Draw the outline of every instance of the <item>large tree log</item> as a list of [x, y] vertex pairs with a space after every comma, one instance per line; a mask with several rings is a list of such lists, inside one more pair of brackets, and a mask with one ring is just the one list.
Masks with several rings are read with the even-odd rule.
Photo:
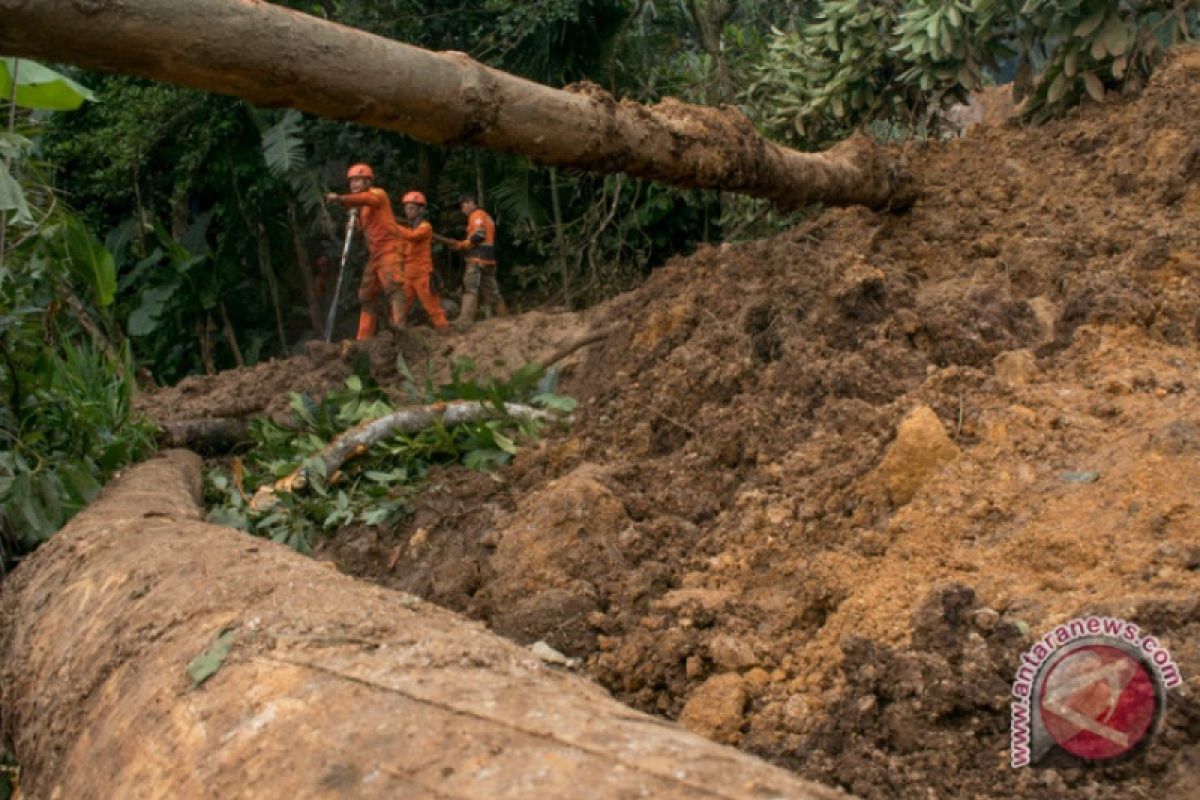
[[[24, 795], [40, 799], [245, 798], [833, 798], [841, 795], [622, 706], [590, 683], [547, 667], [526, 651], [493, 635], [479, 625], [406, 595], [361, 583], [274, 544], [201, 522], [197, 505], [199, 461], [186, 451], [172, 451], [130, 471], [14, 572], [0, 591], [0, 710], [6, 742], [21, 762]], [[218, 671], [197, 688], [185, 669], [221, 632], [232, 630], [232, 647]]]
[[909, 199], [895, 170], [867, 139], [858, 137], [824, 154], [799, 153], [763, 139], [739, 110], [689, 106], [670, 99], [653, 107], [617, 100], [591, 84], [556, 90], [488, 68], [459, 53], [434, 53], [255, 0], [0, 0], [0, 52], [73, 63], [97, 70], [131, 74], [241, 97], [260, 105], [292, 107], [318, 115], [407, 133], [420, 141], [441, 145], [468, 144], [525, 155], [541, 163], [604, 172], [621, 172], [687, 187], [713, 188], [768, 198], [789, 207], [810, 203], [883, 205]]

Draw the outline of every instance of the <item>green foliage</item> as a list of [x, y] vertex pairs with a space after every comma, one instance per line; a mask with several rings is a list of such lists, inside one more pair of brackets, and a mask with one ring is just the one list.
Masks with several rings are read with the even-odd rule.
[[[391, 525], [405, 517], [431, 466], [461, 464], [483, 472], [508, 464], [522, 442], [537, 433], [535, 424], [503, 415], [504, 402], [526, 402], [561, 411], [573, 410], [574, 400], [554, 393], [557, 374], [530, 363], [503, 381], [478, 379], [476, 366], [467, 358], [453, 363], [451, 382], [435, 387], [428, 374], [419, 381], [402, 359], [396, 364], [404, 377], [403, 390], [415, 404], [455, 400], [475, 400], [496, 406], [498, 418], [447, 428], [438, 426], [376, 443], [368, 452], [349, 461], [331, 475], [316, 455], [335, 437], [361, 423], [382, 417], [398, 409], [380, 388], [355, 375], [348, 379], [344, 388], [316, 400], [306, 395], [292, 395], [292, 411], [297, 424], [291, 427], [259, 418], [250, 425], [255, 447], [231, 465], [210, 470], [205, 477], [209, 521], [233, 527], [280, 542], [299, 551], [308, 553], [315, 534], [352, 524]], [[308, 479], [304, 489], [278, 495], [279, 503], [265, 512], [250, 509], [249, 499], [259, 487], [269, 485], [303, 465]]]
[[19, 784], [20, 770], [10, 753], [4, 750], [0, 750], [0, 800], [10, 800]]
[[[0, 567], [36, 547], [93, 498], [106, 478], [119, 468], [153, 450], [153, 429], [132, 411], [134, 365], [127, 344], [111, 345], [112, 321], [108, 315], [117, 286], [113, 257], [82, 219], [64, 205], [50, 186], [42, 165], [33, 159], [42, 129], [37, 118], [20, 115], [22, 130], [7, 132], [2, 140], [8, 186], [0, 210], [7, 216], [0, 283]], [[41, 75], [21, 61], [17, 80]]]
[[1112, 2], [1108, 0], [909, 0], [881, 3], [858, 0], [824, 0], [813, 20], [789, 30], [774, 30], [756, 80], [745, 95], [768, 130], [805, 145], [824, 145], [873, 120], [901, 124], [907, 131], [920, 134], [935, 132], [941, 119], [936, 113], [950, 103], [962, 101], [997, 75], [1015, 73], [1018, 91], [1031, 94], [1027, 112], [1038, 120], [1059, 113], [1086, 95], [1102, 100], [1105, 89], [1121, 90], [1139, 87], [1165, 48], [1196, 33], [1198, 2]]
[[[95, 496], [104, 480], [121, 466], [144, 457], [154, 450], [153, 426], [139, 419], [132, 410], [132, 363], [125, 351], [121, 374], [111, 360], [90, 343], [76, 344], [66, 338], [56, 350], [42, 349], [27, 361], [9, 349], [5, 355], [9, 365], [3, 376], [10, 391], [8, 406], [0, 414], [0, 437], [5, 443], [0, 455], [0, 506], [5, 509], [0, 536], [0, 555], [6, 560], [31, 550], [48, 538]], [[0, 324], [13, 318], [4, 317]]]
[[13, 75], [16, 71], [16, 86], [15, 101], [20, 107], [42, 110], [73, 110], [78, 108], [86, 101], [96, 99], [93, 93], [68, 77], [29, 59], [17, 59], [4, 57], [0, 59], [0, 98], [7, 100], [13, 97]]
[[[318, 206], [319, 190], [307, 167], [278, 178], [264, 159], [263, 134], [282, 122], [269, 139], [272, 157], [293, 166], [305, 155], [295, 139], [304, 131], [295, 112], [258, 111], [239, 101], [122, 77], [101, 77], [96, 90], [104, 102], [51, 123], [41, 148], [57, 165], [59, 181], [85, 209], [91, 227], [110, 231], [105, 240], [118, 274], [113, 311], [118, 322], [129, 327], [137, 360], [163, 382], [172, 382], [204, 367], [198, 332], [211, 329], [227, 315], [245, 356], [252, 361], [268, 341], [279, 354], [289, 342], [280, 342], [263, 253], [280, 288], [280, 317], [298, 327], [309, 320], [293, 259], [297, 250], [287, 206], [294, 174], [311, 184], [296, 196], [305, 209]], [[211, 344], [216, 367], [234, 366], [234, 354], [223, 337], [214, 336]]]
[[[0, 213], [14, 225], [25, 226], [33, 223], [32, 213], [24, 189], [10, 171], [10, 164], [14, 161], [23, 160], [32, 148], [33, 142], [16, 132], [0, 132]], [[12, 212], [12, 216], [8, 216], [8, 212]]]
[[1044, 120], [1088, 97], [1101, 101], [1107, 91], [1139, 90], [1166, 49], [1184, 39], [1193, 39], [1200, 30], [1200, 1], [1174, 2], [1117, 3], [1100, 0], [1026, 0], [1015, 17], [1014, 35], [1025, 63], [1040, 67], [1040, 78], [1032, 83], [1019, 70], [1018, 78], [1029, 91], [1028, 114], [1035, 120]]

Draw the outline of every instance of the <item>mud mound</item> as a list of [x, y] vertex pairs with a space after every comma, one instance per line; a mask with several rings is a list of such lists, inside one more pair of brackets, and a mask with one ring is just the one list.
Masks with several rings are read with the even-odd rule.
[[351, 567], [467, 611], [525, 642], [540, 639], [584, 660], [586, 671], [625, 700], [869, 798], [916, 795], [977, 798], [1197, 796], [1200, 720], [1194, 681], [1171, 693], [1165, 727], [1151, 747], [1117, 764], [1086, 770], [1068, 763], [1020, 772], [1007, 767], [1010, 687], [1020, 653], [1058, 622], [1094, 611], [1134, 620], [1168, 645], [1187, 679], [1200, 672], [1200, 499], [1200, 225], [1200, 53], [1177, 54], [1140, 100], [1089, 107], [1043, 129], [983, 129], [943, 146], [913, 146], [906, 155], [923, 180], [924, 196], [902, 216], [838, 209], [770, 241], [703, 249], [658, 271], [643, 288], [599, 308], [595, 326], [621, 328], [590, 352], [572, 386], [582, 403], [576, 431], [520, 454], [513, 468], [495, 478], [447, 476], [427, 494], [424, 513], [400, 531], [347, 531], [328, 551]]
[[[306, 392], [315, 397], [342, 386], [346, 378], [355, 373], [371, 377], [383, 386], [398, 386], [403, 380], [396, 363], [402, 358], [419, 381], [429, 374], [436, 384], [449, 380], [450, 365], [459, 358], [469, 358], [477, 365], [480, 376], [491, 375], [502, 378], [528, 362], [546, 360], [584, 335], [595, 312], [580, 314], [531, 312], [518, 316], [481, 321], [468, 330], [441, 337], [428, 328], [409, 328], [397, 333], [385, 332], [370, 341], [329, 344], [317, 340], [304, 344], [302, 354], [207, 376], [192, 376], [171, 387], [137, 397], [138, 408], [158, 423], [212, 417], [245, 417], [263, 413], [282, 420], [289, 416], [290, 394]], [[583, 355], [575, 352], [559, 362], [564, 374], [570, 374]]]

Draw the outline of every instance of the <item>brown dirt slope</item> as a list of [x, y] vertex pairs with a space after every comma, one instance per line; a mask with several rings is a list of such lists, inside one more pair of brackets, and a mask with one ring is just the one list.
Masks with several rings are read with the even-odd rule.
[[[327, 343], [320, 341], [307, 342], [301, 353], [290, 358], [270, 360], [251, 367], [186, 378], [177, 385], [138, 396], [137, 407], [158, 422], [217, 417], [247, 417], [264, 413], [280, 419], [288, 418], [290, 394], [306, 392], [315, 397], [339, 387], [355, 372], [368, 373], [385, 387], [401, 383], [396, 360], [400, 356], [420, 381], [428, 373], [437, 384], [449, 379], [449, 364], [460, 357], [470, 357], [481, 373], [504, 377], [530, 361], [543, 360], [582, 336], [598, 310], [580, 314], [531, 312], [514, 317], [489, 320], [463, 332], [441, 339], [429, 328], [411, 327], [397, 334], [386, 332], [368, 342]], [[561, 362], [564, 373], [569, 372], [582, 356], [573, 354]]]
[[1119, 765], [1014, 771], [1007, 766], [1009, 690], [1019, 654], [1056, 623], [1090, 611], [1132, 619], [1167, 642], [1187, 678], [1200, 672], [1200, 354], [1200, 54], [1177, 57], [1141, 99], [1089, 108], [1043, 129], [985, 129], [943, 146], [914, 147], [906, 154], [925, 185], [922, 199], [902, 216], [841, 209], [768, 241], [702, 250], [659, 271], [644, 287], [607, 305], [596, 325], [635, 320], [586, 360], [572, 387], [584, 403], [576, 431], [524, 453], [501, 480], [447, 472], [437, 476], [412, 524], [397, 532], [346, 531], [330, 552], [348, 568], [468, 611], [521, 640], [543, 639], [585, 660], [586, 671], [624, 700], [866, 796], [1057, 797], [1196, 796], [1200, 722], [1194, 680], [1172, 693], [1165, 728], [1150, 748]]
[[[909, 211], [895, 216], [859, 209], [835, 210], [771, 240], [703, 249], [658, 271], [646, 285], [593, 311], [595, 327], [624, 323], [620, 332], [591, 350], [568, 386], [583, 401], [575, 431], [529, 449], [500, 477], [448, 472], [436, 474], [415, 518], [397, 531], [343, 530], [326, 551], [346, 569], [468, 612], [522, 641], [541, 639], [584, 660], [584, 669], [620, 698], [867, 798], [930, 796], [982, 798], [1200, 796], [1200, 707], [1195, 696], [1200, 652], [1200, 244], [1200, 52], [1178, 54], [1139, 99], [1088, 107], [1043, 129], [982, 129], [961, 140], [906, 152], [925, 194]], [[1169, 646], [1188, 683], [1171, 693], [1164, 727], [1151, 747], [1120, 763], [1088, 768], [1065, 762], [1018, 772], [1007, 767], [1009, 689], [1020, 653], [1057, 623], [1093, 611], [1134, 620]]]

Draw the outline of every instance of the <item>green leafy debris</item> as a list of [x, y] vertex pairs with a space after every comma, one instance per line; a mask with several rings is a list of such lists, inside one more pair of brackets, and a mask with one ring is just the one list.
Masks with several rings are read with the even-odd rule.
[[[567, 413], [575, 408], [574, 399], [555, 393], [557, 373], [548, 373], [536, 364], [524, 365], [504, 381], [478, 377], [478, 367], [467, 358], [451, 364], [451, 382], [437, 387], [430, 378], [430, 369], [420, 381], [402, 360], [397, 364], [412, 403], [422, 405], [438, 401], [473, 400], [496, 407], [496, 417], [449, 428], [436, 425], [413, 435], [400, 434], [377, 443], [330, 474], [318, 453], [333, 439], [350, 428], [399, 410], [380, 387], [359, 376], [350, 376], [343, 388], [318, 399], [295, 393], [290, 400], [296, 425], [288, 426], [266, 419], [253, 420], [250, 427], [255, 446], [239, 460], [240, 485], [225, 466], [208, 471], [207, 478], [208, 520], [268, 538], [302, 552], [309, 552], [314, 535], [350, 525], [393, 525], [407, 517], [431, 467], [459, 464], [478, 471], [491, 471], [509, 463], [523, 444], [538, 433], [534, 422], [505, 415], [505, 403], [522, 402]], [[257, 489], [291, 473], [303, 464], [308, 483], [297, 491], [279, 493], [278, 503], [268, 510], [255, 511], [247, 500]]]
[[187, 673], [193, 683], [194, 688], [200, 686], [218, 672], [230, 652], [238, 631], [240, 623], [222, 629], [209, 647], [190, 661], [187, 668]]

